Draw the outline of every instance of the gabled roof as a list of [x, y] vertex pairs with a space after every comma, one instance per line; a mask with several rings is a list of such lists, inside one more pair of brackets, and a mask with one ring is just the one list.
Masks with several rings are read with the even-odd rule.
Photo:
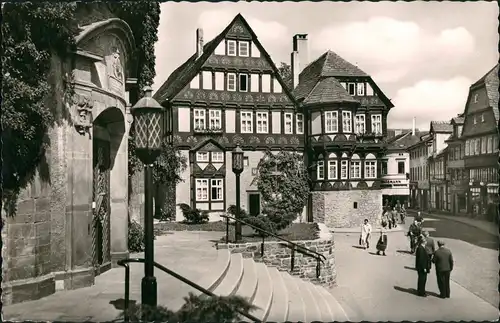
[[405, 150], [412, 146], [413, 146], [420, 142], [420, 137], [423, 133], [415, 132], [417, 133], [413, 136], [411, 131], [409, 131], [392, 138], [388, 141], [388, 145], [387, 148], [390, 149], [398, 149]]
[[453, 132], [453, 128], [452, 124], [448, 121], [431, 121], [430, 128], [431, 133], [432, 131], [438, 133], [449, 133]]
[[311, 63], [305, 68], [303, 72], [307, 70], [311, 66], [319, 63], [322, 67], [320, 76], [325, 77], [340, 77], [344, 76], [359, 77], [368, 77], [369, 75], [360, 69], [356, 66], [350, 63], [331, 50], [328, 50], [316, 60]]
[[451, 122], [456, 124], [458, 125], [462, 125], [464, 122], [464, 117], [462, 116], [463, 117], [458, 117], [452, 118]]
[[492, 108], [495, 116], [495, 119], [498, 123], [499, 117], [499, 110], [498, 106], [499, 102], [499, 65], [497, 64], [494, 68], [487, 73], [483, 78], [489, 102], [489, 104]]
[[258, 39], [255, 33], [241, 14], [238, 14], [224, 30], [212, 40], [203, 46], [203, 53], [198, 59], [196, 53], [191, 56], [187, 61], [175, 70], [153, 96], [161, 105], [166, 99], [171, 99], [181, 91], [193, 78], [195, 76], [206, 61], [213, 53], [219, 44], [224, 38], [235, 22], [240, 21], [243, 25], [250, 33], [253, 41], [263, 56], [267, 59], [275, 74], [275, 76], [281, 84], [284, 92], [288, 95], [292, 102], [296, 102], [290, 90], [284, 82], [276, 66], [267, 52]]

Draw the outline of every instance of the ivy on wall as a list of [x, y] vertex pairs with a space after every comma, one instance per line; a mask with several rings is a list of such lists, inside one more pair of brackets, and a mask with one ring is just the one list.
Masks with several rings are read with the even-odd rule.
[[258, 175], [256, 176], [257, 186], [261, 194], [263, 201], [263, 212], [276, 226], [277, 230], [283, 229], [297, 219], [302, 212], [307, 202], [310, 190], [309, 186], [310, 180], [304, 165], [303, 156], [299, 154], [291, 152], [281, 151], [276, 154], [267, 151], [261, 160], [258, 167]]

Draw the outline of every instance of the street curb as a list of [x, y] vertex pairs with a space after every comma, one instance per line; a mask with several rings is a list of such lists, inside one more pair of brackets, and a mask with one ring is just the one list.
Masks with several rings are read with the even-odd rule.
[[[452, 216], [445, 216], [438, 214], [431, 213], [420, 211], [422, 215], [448, 220], [449, 220], [467, 225], [478, 229], [489, 234], [500, 236], [500, 232], [497, 231], [499, 230], [495, 230], [496, 232], [494, 233], [489, 230], [486, 230], [480, 226], [474, 224], [469, 222], [465, 221], [458, 217], [456, 218]], [[411, 210], [410, 212], [412, 213], [416, 213], [419, 211], [415, 211]]]

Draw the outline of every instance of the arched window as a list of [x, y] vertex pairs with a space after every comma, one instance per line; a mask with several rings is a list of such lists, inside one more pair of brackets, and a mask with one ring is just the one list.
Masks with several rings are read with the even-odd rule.
[[354, 154], [351, 159], [350, 168], [350, 178], [353, 179], [357, 179], [361, 178], [361, 161], [359, 155], [355, 154]]
[[377, 164], [376, 157], [372, 154], [371, 153], [366, 156], [364, 164], [364, 174], [366, 179], [373, 179], [377, 178]]

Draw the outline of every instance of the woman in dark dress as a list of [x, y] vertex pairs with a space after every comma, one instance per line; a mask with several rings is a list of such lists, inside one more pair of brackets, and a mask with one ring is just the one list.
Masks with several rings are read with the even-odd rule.
[[386, 230], [386, 225], [382, 224], [382, 226], [380, 230], [380, 236], [376, 246], [377, 251], [377, 255], [380, 255], [381, 251], [383, 256], [386, 256], [385, 251], [387, 247], [388, 242]]

